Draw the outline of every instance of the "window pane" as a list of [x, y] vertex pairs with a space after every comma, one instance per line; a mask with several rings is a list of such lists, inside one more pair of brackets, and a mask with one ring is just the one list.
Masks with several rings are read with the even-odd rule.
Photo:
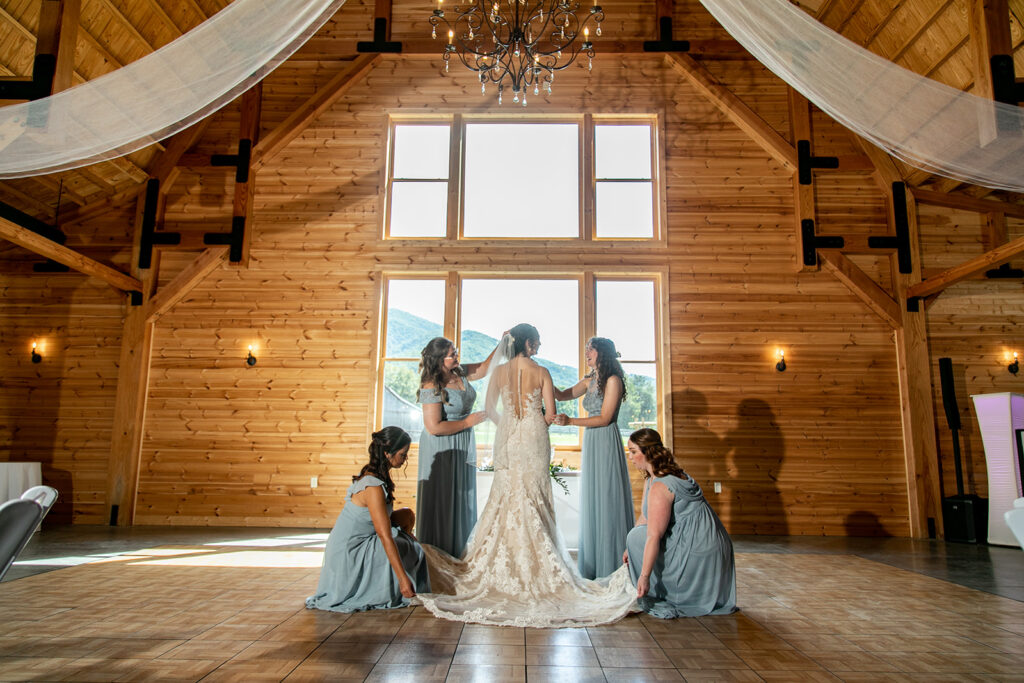
[[579, 233], [579, 145], [577, 124], [467, 124], [466, 129], [466, 186], [464, 235], [470, 237], [577, 237]]
[[405, 361], [386, 361], [384, 369], [384, 389], [381, 426], [399, 426], [410, 434], [414, 443], [418, 442], [419, 434], [423, 427], [422, 409], [416, 398], [420, 383], [417, 362]]
[[[501, 333], [522, 322], [530, 323], [538, 329], [542, 345], [536, 360], [550, 371], [555, 387], [566, 388], [579, 380], [580, 343], [578, 330], [579, 310], [579, 280], [465, 279], [462, 285], [462, 299], [461, 316], [463, 328], [460, 344], [461, 358], [464, 363], [483, 361], [495, 346]], [[553, 445], [578, 444], [577, 427], [553, 427], [550, 431]], [[487, 422], [477, 428], [478, 443], [493, 443], [493, 424]], [[478, 409], [482, 409], [486, 388], [483, 382], [476, 385], [478, 393]], [[570, 410], [574, 402], [559, 403], [559, 410]]]
[[396, 125], [394, 135], [394, 157], [392, 178], [429, 179], [447, 179], [449, 175], [449, 143], [450, 127], [446, 125]]
[[627, 396], [620, 410], [618, 423], [620, 431], [627, 439], [629, 434], [638, 429], [646, 427], [658, 429], [656, 367], [654, 363], [624, 363], [623, 367], [626, 377]]
[[389, 233], [390, 237], [445, 237], [447, 233], [447, 192], [448, 186], [446, 182], [405, 182], [395, 181], [392, 185], [391, 210]]
[[386, 349], [386, 358], [419, 358], [422, 350], [432, 338], [443, 335], [445, 280], [396, 280], [388, 282]]
[[599, 280], [596, 284], [596, 326], [597, 336], [606, 337], [614, 341], [623, 360], [652, 360], [656, 359], [654, 313], [654, 282], [649, 280], [631, 281], [621, 281]]
[[651, 145], [651, 125], [595, 125], [595, 154], [597, 178], [635, 179], [651, 179], [652, 158]]
[[653, 197], [651, 182], [598, 182], [596, 189], [596, 236], [607, 238], [650, 238], [654, 236], [653, 223]]

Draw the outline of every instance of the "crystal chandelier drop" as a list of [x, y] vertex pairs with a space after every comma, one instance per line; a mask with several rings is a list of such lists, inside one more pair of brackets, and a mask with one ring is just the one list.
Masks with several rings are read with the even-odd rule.
[[446, 72], [452, 55], [456, 54], [465, 66], [478, 73], [483, 95], [489, 82], [497, 85], [498, 101], [501, 105], [503, 92], [510, 83], [514, 102], [527, 106], [527, 89], [532, 85], [533, 95], [539, 95], [542, 87], [550, 95], [555, 72], [569, 67], [581, 52], [586, 54], [591, 68], [594, 51], [590, 38], [590, 23], [595, 23], [595, 35], [600, 36], [604, 15], [601, 7], [595, 4], [587, 10], [580, 10], [580, 2], [572, 0], [477, 0], [464, 9], [456, 6], [447, 16], [442, 7], [443, 0], [438, 0], [438, 5], [430, 19], [433, 38], [437, 38], [439, 25], [448, 40], [443, 53]]

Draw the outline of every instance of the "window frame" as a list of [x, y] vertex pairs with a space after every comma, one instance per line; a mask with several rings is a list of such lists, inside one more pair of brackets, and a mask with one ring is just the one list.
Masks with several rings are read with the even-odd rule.
[[[579, 280], [578, 323], [579, 345], [578, 368], [585, 375], [585, 342], [596, 334], [597, 286], [598, 281], [648, 281], [653, 283], [655, 339], [656, 412], [663, 439], [670, 449], [672, 440], [671, 379], [670, 347], [667, 325], [668, 269], [656, 269], [641, 275], [613, 270], [582, 271], [570, 269], [553, 269], [544, 271], [465, 270], [409, 271], [382, 271], [378, 280], [378, 315], [373, 382], [374, 408], [370, 416], [370, 431], [378, 431], [383, 425], [384, 373], [386, 362], [411, 361], [419, 362], [419, 358], [386, 357], [389, 283], [394, 280], [440, 280], [445, 282], [444, 322], [442, 335], [458, 344], [461, 339], [461, 292], [464, 280], [482, 279]], [[555, 451], [579, 452], [582, 446], [582, 429], [576, 445], [555, 445]]]
[[[407, 240], [411, 242], [448, 241], [469, 243], [514, 242], [524, 244], [614, 242], [635, 246], [666, 247], [667, 210], [662, 201], [666, 189], [661, 140], [663, 128], [660, 114], [591, 114], [499, 115], [422, 115], [393, 113], [388, 116], [387, 148], [383, 174], [382, 221], [382, 239], [390, 241]], [[575, 237], [539, 236], [535, 237], [493, 236], [465, 236], [465, 202], [466, 126], [476, 123], [516, 123], [533, 124], [570, 122], [578, 124], [579, 226]], [[648, 237], [598, 237], [596, 222], [596, 190], [595, 125], [636, 125], [649, 123], [651, 134], [652, 235]], [[448, 199], [445, 236], [396, 236], [391, 234], [391, 205], [392, 199], [395, 127], [406, 125], [440, 125], [449, 125]]]

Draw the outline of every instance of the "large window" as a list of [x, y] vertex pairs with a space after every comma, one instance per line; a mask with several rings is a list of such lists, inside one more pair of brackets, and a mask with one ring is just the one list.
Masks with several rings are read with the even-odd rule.
[[[519, 322], [529, 322], [539, 329], [542, 344], [537, 360], [551, 372], [555, 385], [563, 389], [576, 383], [585, 372], [582, 346], [591, 335], [608, 337], [617, 344], [626, 375], [627, 397], [619, 413], [618, 426], [624, 438], [632, 431], [643, 426], [658, 427], [663, 424], [665, 407], [660, 403], [662, 368], [660, 317], [661, 276], [627, 277], [610, 274], [553, 274], [500, 277], [484, 274], [444, 273], [424, 276], [386, 275], [383, 283], [384, 311], [378, 368], [379, 395], [377, 428], [391, 424], [405, 428], [417, 441], [422, 427], [422, 411], [416, 397], [419, 386], [418, 364], [421, 350], [432, 337], [441, 336], [456, 340], [463, 364], [485, 360], [503, 332]], [[551, 439], [555, 448], [572, 450], [579, 448], [579, 431], [576, 427], [551, 427]], [[486, 421], [476, 432], [480, 459], [486, 461], [493, 438], [493, 425]], [[576, 416], [581, 414], [579, 401], [560, 402], [557, 410]], [[477, 382], [477, 410], [482, 408], [487, 386]]]
[[522, 118], [511, 121], [459, 116], [435, 119], [393, 119], [390, 126], [387, 201], [384, 230], [386, 237], [408, 239], [606, 239], [655, 240], [659, 239], [657, 133], [655, 117], [615, 118], [595, 116]]

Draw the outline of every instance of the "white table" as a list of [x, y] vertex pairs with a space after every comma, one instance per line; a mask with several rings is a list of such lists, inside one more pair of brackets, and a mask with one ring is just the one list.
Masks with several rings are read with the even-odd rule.
[[9, 500], [18, 498], [28, 489], [42, 484], [41, 473], [41, 462], [0, 462], [0, 502], [5, 502]]

